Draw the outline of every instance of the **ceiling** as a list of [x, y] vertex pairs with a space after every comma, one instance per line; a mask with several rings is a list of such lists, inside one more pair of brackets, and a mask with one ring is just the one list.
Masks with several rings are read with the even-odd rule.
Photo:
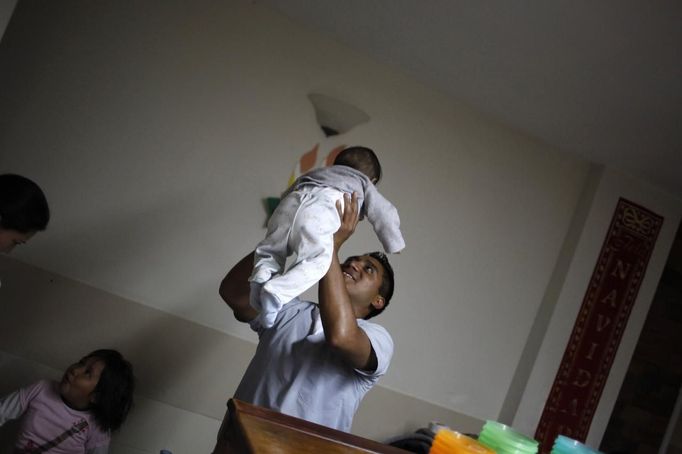
[[488, 0], [260, 0], [262, 4], [269, 6], [305, 26], [315, 29], [377, 60], [399, 68], [421, 82], [562, 150], [643, 178], [682, 198], [682, 2], [650, 0], [552, 0], [517, 1]]

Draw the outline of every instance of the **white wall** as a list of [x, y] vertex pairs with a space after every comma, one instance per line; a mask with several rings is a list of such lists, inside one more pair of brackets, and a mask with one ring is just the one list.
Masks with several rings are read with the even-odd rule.
[[[408, 249], [394, 260], [398, 276], [395, 301], [382, 320], [396, 340], [396, 354], [384, 386], [478, 417], [496, 417], [554, 263], [588, 168], [587, 164], [490, 121], [397, 73], [248, 2], [159, 2], [155, 4], [77, 1], [18, 6], [16, 15], [25, 23], [15, 38], [18, 48], [4, 55], [17, 69], [0, 77], [11, 100], [1, 106], [0, 146], [15, 153], [3, 156], [2, 168], [34, 176], [48, 192], [55, 215], [49, 230], [17, 255], [22, 260], [136, 301], [251, 340], [253, 336], [216, 303], [216, 289], [223, 272], [263, 236], [261, 198], [282, 191], [295, 160], [321, 138], [306, 93], [322, 91], [355, 104], [371, 115], [371, 120], [337, 141], [366, 144], [377, 149], [386, 170], [380, 190], [400, 208]], [[378, 248], [377, 242], [365, 224], [346, 251]]]
[[[261, 198], [280, 193], [298, 156], [323, 138], [305, 94], [314, 91], [334, 96], [366, 110], [372, 120], [342, 137], [322, 143], [326, 150], [336, 143], [363, 144], [376, 148], [386, 172], [379, 189], [399, 208], [408, 249], [393, 259], [397, 275], [396, 295], [389, 310], [377, 320], [392, 332], [397, 349], [383, 387], [478, 419], [498, 418], [573, 217], [590, 165], [484, 117], [399, 73], [295, 24], [251, 1], [90, 2], [76, 0], [18, 4], [11, 45], [0, 48], [0, 63], [14, 70], [0, 73], [0, 85], [6, 98], [0, 105], [0, 150], [0, 169], [24, 174], [38, 180], [47, 192], [54, 214], [50, 228], [14, 257], [70, 279], [252, 342], [256, 339], [217, 302], [217, 286], [224, 273], [264, 235]], [[379, 248], [368, 226], [363, 224], [344, 252]]]

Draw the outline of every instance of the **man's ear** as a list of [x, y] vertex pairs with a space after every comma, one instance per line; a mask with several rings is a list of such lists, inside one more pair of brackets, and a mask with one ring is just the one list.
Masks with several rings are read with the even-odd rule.
[[372, 307], [376, 310], [382, 310], [385, 305], [385, 298], [380, 295], [376, 295], [371, 302]]

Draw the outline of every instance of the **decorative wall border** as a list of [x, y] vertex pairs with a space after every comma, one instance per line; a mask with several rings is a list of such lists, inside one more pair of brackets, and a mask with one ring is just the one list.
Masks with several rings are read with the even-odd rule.
[[540, 453], [549, 453], [556, 436], [561, 434], [580, 441], [585, 441], [597, 406], [635, 300], [639, 291], [652, 252], [663, 222], [663, 217], [621, 197], [618, 203], [560, 365], [536, 430], [535, 437], [541, 444]]

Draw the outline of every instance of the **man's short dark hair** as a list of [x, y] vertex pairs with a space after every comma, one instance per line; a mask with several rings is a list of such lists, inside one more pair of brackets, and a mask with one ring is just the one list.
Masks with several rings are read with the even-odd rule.
[[7, 230], [13, 230], [23, 233], [45, 230], [50, 218], [49, 208], [44, 193], [36, 183], [25, 177], [13, 174], [1, 174], [0, 179], [0, 227]]
[[379, 294], [384, 300], [384, 304], [381, 309], [371, 308], [370, 313], [363, 319], [367, 320], [382, 313], [389, 304], [394, 292], [394, 272], [385, 253], [379, 252], [372, 252], [367, 254], [369, 256], [380, 262], [383, 268], [382, 282], [379, 288]]
[[378, 158], [372, 149], [360, 146], [354, 146], [343, 149], [337, 156], [334, 161], [334, 165], [344, 165], [355, 169], [366, 175], [374, 184], [378, 183], [382, 176], [382, 170]]

